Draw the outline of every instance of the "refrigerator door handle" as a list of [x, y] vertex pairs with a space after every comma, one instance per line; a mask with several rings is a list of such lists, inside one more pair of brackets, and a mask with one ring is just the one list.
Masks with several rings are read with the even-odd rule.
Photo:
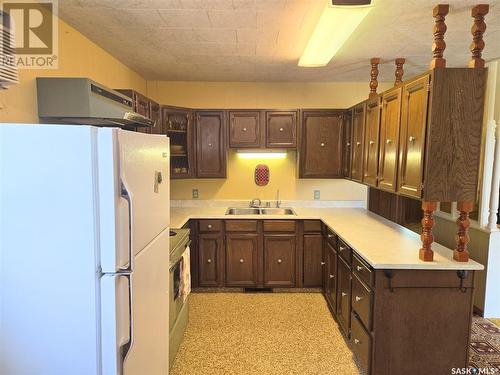
[[129, 259], [128, 264], [124, 267], [119, 268], [121, 271], [125, 271], [132, 272], [133, 268], [133, 260], [134, 256], [133, 247], [133, 233], [132, 229], [133, 215], [133, 211], [132, 198], [128, 188], [127, 187], [125, 182], [121, 179], [121, 197], [127, 201], [128, 207], [128, 237]]
[[120, 374], [124, 375], [124, 364], [128, 354], [129, 354], [132, 347], [134, 343], [133, 316], [133, 302], [132, 297], [133, 299], [132, 284], [132, 274], [128, 272], [123, 273], [119, 273], [118, 276], [127, 278], [128, 284], [128, 294], [129, 304], [128, 308], [129, 330], [129, 337], [127, 341], [121, 345], [119, 349], [120, 357]]

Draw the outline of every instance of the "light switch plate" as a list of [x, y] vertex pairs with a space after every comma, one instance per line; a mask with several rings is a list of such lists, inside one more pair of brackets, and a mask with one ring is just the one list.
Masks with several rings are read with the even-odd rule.
[[314, 190], [314, 200], [320, 200], [320, 190]]
[[199, 198], [199, 194], [198, 189], [192, 189], [192, 197], [193, 199], [197, 199]]

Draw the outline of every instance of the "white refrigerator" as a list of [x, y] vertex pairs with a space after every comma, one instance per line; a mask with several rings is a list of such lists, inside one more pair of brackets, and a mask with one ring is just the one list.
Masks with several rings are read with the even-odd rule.
[[127, 131], [115, 128], [99, 128], [87, 126], [0, 124], [0, 374], [35, 374], [39, 375], [72, 374], [168, 374], [169, 291], [169, 145], [167, 137]]

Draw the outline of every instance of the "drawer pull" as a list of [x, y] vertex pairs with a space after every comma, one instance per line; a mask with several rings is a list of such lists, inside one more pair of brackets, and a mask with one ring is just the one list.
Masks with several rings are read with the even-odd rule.
[[351, 143], [350, 145], [350, 142], [347, 142], [346, 145], [348, 147], [350, 147]]
[[210, 225], [209, 223], [207, 226], [208, 229], [211, 229], [212, 227], [211, 223]]
[[331, 279], [332, 279], [336, 276], [331, 274], [330, 274], [329, 277]]
[[244, 259], [242, 257], [239, 261], [240, 263], [244, 263]]
[[211, 263], [213, 261], [210, 259], [211, 258], [207, 259], [207, 263]]
[[346, 247], [342, 246], [340, 246], [339, 249], [341, 251], [343, 251], [347, 249]]
[[325, 147], [325, 143], [320, 143], [321, 148], [322, 147]]
[[388, 144], [392, 143], [392, 140], [391, 139], [387, 139], [386, 142], [386, 144]]
[[411, 143], [415, 142], [416, 138], [412, 136], [409, 137], [409, 142]]
[[369, 143], [369, 145], [372, 145], [376, 143], [372, 140], [370, 140]]
[[282, 128], [279, 128], [279, 131], [282, 132], [284, 131], [284, 128], [280, 127]]
[[359, 266], [356, 267], [357, 271], [362, 271], [364, 268], [365, 267]]
[[361, 344], [361, 341], [355, 338], [354, 341], [355, 344], [357, 345]]
[[280, 264], [282, 263], [282, 259], [278, 259], [277, 261], [279, 265]]
[[328, 238], [334, 238], [334, 235], [332, 234], [328, 234]]
[[343, 297], [347, 296], [347, 293], [343, 292], [341, 292], [341, 296]]
[[358, 302], [362, 300], [364, 298], [357, 296], [355, 296], [355, 301]]
[[326, 262], [322, 261], [321, 262], [321, 266], [327, 265], [326, 264]]
[[357, 144], [355, 145], [359, 147], [361, 144], [361, 142], [357, 141], [356, 143]]
[[246, 126], [245, 128], [244, 126], [243, 131], [246, 132], [247, 130]]

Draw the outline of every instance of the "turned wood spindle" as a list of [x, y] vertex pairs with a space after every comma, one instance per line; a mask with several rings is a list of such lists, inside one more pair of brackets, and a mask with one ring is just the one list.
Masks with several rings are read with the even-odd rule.
[[474, 23], [471, 29], [473, 40], [470, 46], [470, 50], [472, 54], [471, 60], [469, 62], [468, 66], [472, 68], [480, 67], [484, 67], [485, 63], [485, 60], [481, 58], [482, 54], [482, 50], [484, 49], [485, 45], [483, 38], [483, 35], [486, 29], [486, 24], [484, 21], [484, 16], [488, 14], [489, 8], [489, 4], [480, 4], [472, 7], [471, 15], [474, 19]]
[[468, 229], [470, 225], [469, 215], [473, 208], [473, 202], [457, 202], [457, 208], [459, 212], [459, 216], [456, 222], [458, 226], [458, 231], [456, 237], [457, 246], [454, 252], [453, 258], [457, 261], [462, 262], [467, 262], [469, 259], [469, 254], [467, 249], [467, 245], [469, 241]]
[[375, 96], [377, 96], [377, 91], [378, 83], [377, 78], [379, 73], [378, 66], [380, 62], [380, 58], [373, 58], [370, 60], [371, 66], [371, 70], [370, 75], [371, 79], [369, 84], [370, 88], [369, 98], [371, 98]]
[[395, 61], [396, 66], [395, 77], [395, 81], [394, 85], [396, 86], [402, 83], [402, 79], [404, 72], [403, 66], [405, 62], [405, 58], [396, 58]]
[[446, 44], [444, 40], [444, 35], [447, 29], [445, 22], [445, 17], [448, 13], [449, 9], [449, 4], [437, 4], [433, 9], [433, 16], [435, 19], [435, 24], [433, 28], [434, 41], [432, 47], [433, 58], [430, 64], [430, 69], [445, 67], [446, 65], [446, 59], [443, 58], [443, 54], [446, 47]]
[[432, 244], [434, 240], [432, 230], [435, 222], [433, 217], [433, 213], [437, 208], [437, 202], [422, 201], [423, 217], [421, 222], [422, 226], [422, 232], [421, 236], [422, 246], [419, 253], [419, 259], [423, 261], [433, 261], [433, 255]]

